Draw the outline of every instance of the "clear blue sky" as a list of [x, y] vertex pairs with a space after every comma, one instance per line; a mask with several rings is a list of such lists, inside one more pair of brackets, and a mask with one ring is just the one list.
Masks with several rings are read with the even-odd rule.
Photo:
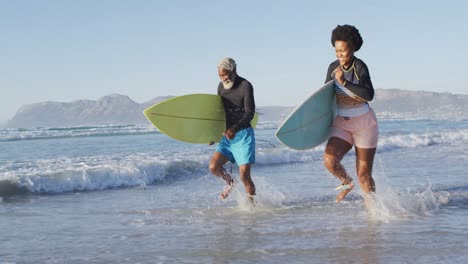
[[144, 1], [92, 0], [20, 1], [0, 0], [0, 122], [11, 118], [21, 105], [44, 101], [70, 102], [79, 99], [96, 99], [112, 93], [124, 94], [138, 102], [145, 102], [157, 96], [197, 93], [215, 93], [218, 82], [216, 67], [221, 58], [228, 56], [237, 60], [239, 74], [253, 82], [257, 106], [276, 105], [295, 105], [324, 82], [327, 66], [336, 58], [330, 42], [331, 31], [339, 24], [353, 24], [359, 29], [364, 39], [364, 46], [355, 54], [367, 63], [375, 87], [468, 94], [468, 78], [465, 68], [468, 61], [468, 4], [464, 1], [292, 1], [184, 1], [172, 0]]

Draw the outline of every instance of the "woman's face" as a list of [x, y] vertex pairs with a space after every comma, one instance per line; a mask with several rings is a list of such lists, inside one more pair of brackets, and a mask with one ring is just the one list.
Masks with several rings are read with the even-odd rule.
[[349, 67], [351, 63], [354, 56], [354, 52], [353, 48], [346, 42], [337, 40], [339, 41], [335, 41], [335, 45], [336, 57], [337, 57], [339, 61], [341, 66], [345, 67]]

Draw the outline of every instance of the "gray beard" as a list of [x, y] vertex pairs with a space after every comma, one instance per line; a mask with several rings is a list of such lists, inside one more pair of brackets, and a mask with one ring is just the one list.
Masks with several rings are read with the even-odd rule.
[[228, 81], [224, 81], [222, 82], [224, 89], [231, 89], [233, 86], [234, 82], [230, 80], [226, 80]]
[[231, 78], [233, 79], [229, 79], [225, 81], [222, 81], [222, 82], [224, 89], [231, 89], [233, 87], [235, 79], [237, 78], [235, 77]]

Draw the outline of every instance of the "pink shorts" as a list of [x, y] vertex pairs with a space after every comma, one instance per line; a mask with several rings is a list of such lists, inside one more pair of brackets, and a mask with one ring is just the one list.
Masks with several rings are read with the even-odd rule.
[[378, 126], [376, 116], [374, 111], [371, 108], [367, 113], [359, 116], [348, 118], [337, 116], [334, 121], [332, 125], [332, 129], [330, 137], [338, 137], [359, 148], [369, 149], [377, 147], [378, 135]]

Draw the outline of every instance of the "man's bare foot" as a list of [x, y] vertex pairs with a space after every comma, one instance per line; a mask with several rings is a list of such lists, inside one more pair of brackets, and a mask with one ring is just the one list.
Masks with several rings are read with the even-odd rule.
[[252, 205], [255, 205], [255, 195], [247, 195], [249, 202], [251, 202]]
[[336, 189], [336, 190], [341, 189], [345, 189], [339, 193], [336, 197], [335, 202], [337, 203], [341, 201], [347, 196], [349, 192], [351, 192], [354, 186], [354, 185], [351, 181], [350, 183], [341, 185], [341, 186]]
[[223, 200], [227, 198], [229, 194], [233, 187], [233, 183], [229, 183], [231, 184], [227, 184], [224, 189], [220, 196], [221, 199]]

